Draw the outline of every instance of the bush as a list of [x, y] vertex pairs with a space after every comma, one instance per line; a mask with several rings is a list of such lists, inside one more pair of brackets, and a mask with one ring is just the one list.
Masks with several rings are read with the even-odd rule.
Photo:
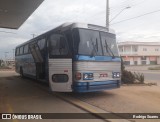
[[127, 84], [133, 84], [137, 82], [135, 82], [137, 79], [138, 83], [142, 83], [143, 85], [144, 81], [144, 75], [140, 73], [134, 73], [136, 72], [133, 73], [129, 71], [125, 70], [125, 67], [122, 58], [121, 61], [121, 69], [122, 75], [121, 79], [122, 83]]
[[142, 84], [144, 83], [144, 77], [143, 73], [136, 73], [134, 72], [135, 79], [139, 81], [139, 83], [143, 83]]
[[134, 74], [129, 71], [125, 70], [123, 70], [122, 73], [122, 79], [121, 77], [122, 83], [129, 84], [133, 84], [135, 80], [135, 78]]

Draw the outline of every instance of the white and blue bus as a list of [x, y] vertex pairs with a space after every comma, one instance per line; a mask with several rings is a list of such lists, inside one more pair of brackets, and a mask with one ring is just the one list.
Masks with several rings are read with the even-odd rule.
[[119, 88], [121, 83], [121, 58], [120, 58], [116, 41], [116, 35], [112, 32], [110, 32], [107, 28], [95, 25], [88, 24], [74, 23], [66, 23], [33, 39], [32, 39], [16, 47], [16, 51], [15, 55], [16, 61], [16, 72], [23, 76], [33, 78], [39, 81], [44, 81], [48, 82], [51, 90], [58, 92], [88, 92], [99, 91], [116, 88]]

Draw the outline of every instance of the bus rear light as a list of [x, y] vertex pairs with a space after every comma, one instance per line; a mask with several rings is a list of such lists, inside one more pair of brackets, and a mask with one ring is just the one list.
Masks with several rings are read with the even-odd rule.
[[76, 81], [77, 80], [81, 80], [81, 73], [77, 72], [75, 76]]

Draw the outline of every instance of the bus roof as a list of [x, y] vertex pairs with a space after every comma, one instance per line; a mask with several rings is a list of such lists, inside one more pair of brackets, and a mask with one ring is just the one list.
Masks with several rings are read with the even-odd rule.
[[90, 24], [82, 23], [73, 23], [67, 22], [69, 23], [65, 23], [49, 31], [47, 31], [47, 32], [40, 35], [26, 42], [24, 42], [24, 43], [17, 46], [16, 47], [16, 48], [26, 44], [33, 41], [34, 40], [35, 40], [42, 37], [48, 33], [53, 32], [62, 32], [66, 30], [77, 28], [80, 28], [89, 29], [101, 31], [108, 32], [114, 34], [115, 34], [114, 30], [110, 29], [107, 28], [102, 26]]
[[107, 28], [102, 26], [90, 24], [82, 23], [71, 23], [67, 22], [69, 23], [65, 23], [61, 25], [54, 29], [58, 29], [62, 31], [70, 28], [71, 29], [78, 28], [91, 29], [96, 30], [103, 31], [111, 33], [115, 34], [113, 33], [115, 33], [114, 30], [110, 29]]

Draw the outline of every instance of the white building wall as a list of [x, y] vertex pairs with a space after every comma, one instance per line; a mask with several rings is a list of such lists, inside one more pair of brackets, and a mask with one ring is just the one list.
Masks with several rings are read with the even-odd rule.
[[[145, 57], [143, 56], [147, 57], [146, 60], [143, 61], [146, 61], [146, 65], [150, 65], [152, 63], [150, 63], [151, 61], [154, 62], [154, 60], [149, 58], [152, 57], [157, 57], [157, 64], [160, 64], [160, 43], [156, 42], [121, 42], [123, 43], [119, 43], [120, 53], [121, 56], [126, 57], [126, 56], [131, 57], [137, 57], [139, 58], [135, 60], [135, 61], [137, 60], [137, 65], [142, 65], [141, 57]], [[130, 65], [134, 65], [134, 60], [134, 59], [131, 58], [127, 61], [130, 61]]]
[[160, 57], [158, 57], [157, 60], [157, 64], [160, 64]]
[[[150, 45], [144, 46], [140, 45], [138, 51], [138, 55], [149, 56], [156, 56], [160, 55], [160, 50], [160, 46], [155, 46], [157, 45], [152, 46]], [[146, 51], [142, 50], [144, 49], [148, 49]], [[154, 50], [156, 49], [159, 49], [158, 51]]]

